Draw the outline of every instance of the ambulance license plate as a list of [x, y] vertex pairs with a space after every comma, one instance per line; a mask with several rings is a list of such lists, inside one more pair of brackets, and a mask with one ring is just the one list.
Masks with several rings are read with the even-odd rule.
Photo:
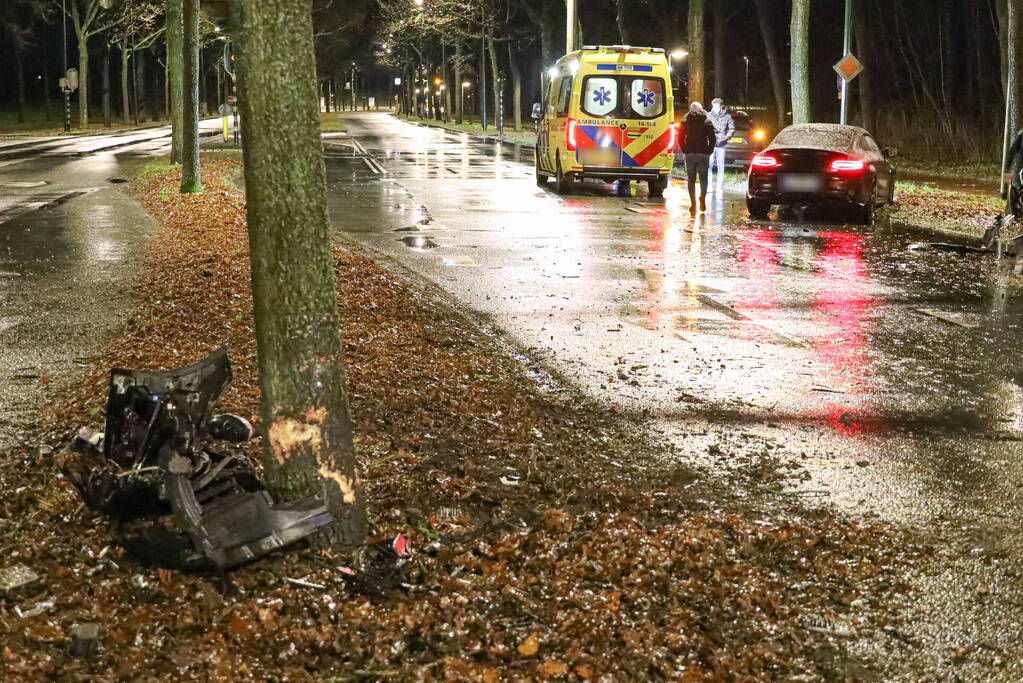
[[803, 193], [810, 193], [821, 192], [823, 189], [823, 180], [821, 176], [812, 174], [782, 174], [779, 179], [779, 186], [782, 192]]

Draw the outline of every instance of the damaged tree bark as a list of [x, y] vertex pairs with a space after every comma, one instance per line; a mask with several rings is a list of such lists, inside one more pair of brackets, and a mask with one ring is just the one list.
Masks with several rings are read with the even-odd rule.
[[311, 9], [311, 0], [244, 0], [239, 4], [242, 50], [239, 59], [245, 173], [258, 358], [262, 393], [263, 459], [267, 484], [277, 501], [291, 501], [313, 493], [321, 496], [336, 520], [328, 530], [330, 543], [361, 544], [367, 532], [364, 499], [357, 473], [342, 351], [325, 198], [325, 171], [320, 140]]

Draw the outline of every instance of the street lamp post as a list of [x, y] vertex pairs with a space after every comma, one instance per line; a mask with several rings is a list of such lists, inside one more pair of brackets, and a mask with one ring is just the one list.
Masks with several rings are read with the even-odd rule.
[[[467, 81], [460, 84], [460, 95], [459, 108], [460, 112], [464, 112], [464, 104], [465, 88], [470, 87], [470, 83]], [[460, 119], [457, 123], [463, 123]]]
[[577, 6], [577, 0], [566, 0], [566, 53], [570, 53], [576, 50], [575, 41], [576, 30], [575, 32]]
[[749, 103], [749, 59], [748, 55], [743, 57], [745, 64], [745, 74], [744, 99]]

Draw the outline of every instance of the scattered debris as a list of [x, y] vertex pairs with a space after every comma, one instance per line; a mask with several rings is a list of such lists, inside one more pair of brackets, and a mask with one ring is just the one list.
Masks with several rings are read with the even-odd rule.
[[53, 455], [54, 450], [51, 446], [43, 444], [32, 449], [31, 456], [34, 459], [45, 458]]
[[935, 242], [931, 243], [925, 242], [916, 242], [910, 244], [907, 248], [912, 251], [921, 251], [928, 250], [949, 252], [956, 253], [969, 253], [986, 254], [993, 253], [992, 249], [985, 247], [976, 247], [959, 244]]
[[39, 578], [39, 574], [24, 565], [19, 563], [0, 570], [0, 590], [11, 591], [20, 588], [33, 582]]
[[504, 475], [499, 478], [499, 480], [502, 484], [506, 486], [519, 486], [521, 482], [521, 478], [517, 475]]
[[325, 590], [327, 587], [323, 585], [295, 578], [285, 577], [283, 580], [288, 583], [300, 587], [321, 590]]
[[23, 611], [17, 605], [15, 608], [15, 612], [19, 618], [31, 618], [42, 614], [50, 610], [54, 607], [55, 603], [54, 599], [47, 599], [36, 603], [33, 607]]
[[64, 473], [90, 509], [121, 519], [173, 514], [174, 523], [188, 535], [170, 531], [158, 522], [123, 545], [141, 560], [154, 564], [187, 569], [212, 568], [226, 569], [254, 559], [306, 537], [332, 522], [332, 516], [316, 496], [275, 506], [244, 455], [218, 452], [208, 448], [210, 440], [245, 442], [254, 432], [246, 419], [233, 415], [211, 415], [217, 400], [231, 380], [227, 350], [220, 349], [201, 362], [175, 370], [150, 372], [115, 369], [111, 371], [104, 434], [83, 427], [72, 445], [80, 458], [65, 465]]
[[77, 658], [89, 658], [95, 655], [98, 651], [99, 639], [99, 625], [94, 623], [84, 623], [75, 626], [71, 632], [70, 655]]
[[341, 576], [355, 592], [372, 596], [382, 595], [391, 590], [408, 585], [405, 566], [410, 556], [409, 544], [404, 535], [398, 534], [392, 541], [384, 540], [363, 546], [359, 549], [355, 568], [340, 567]]
[[926, 315], [950, 324], [967, 329], [974, 329], [979, 327], [979, 324], [975, 323], [968, 323], [958, 320], [947, 314], [934, 309], [924, 308], [916, 308], [915, 311], [921, 314]]
[[848, 623], [825, 615], [817, 615], [804, 618], [803, 623], [804, 628], [809, 631], [840, 637], [855, 637], [857, 634], [855, 627]]

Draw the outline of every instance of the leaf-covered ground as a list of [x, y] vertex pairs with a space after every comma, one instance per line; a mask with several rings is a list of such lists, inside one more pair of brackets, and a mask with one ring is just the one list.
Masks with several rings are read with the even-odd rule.
[[1004, 204], [997, 197], [989, 194], [961, 189], [944, 189], [928, 183], [899, 182], [897, 186], [896, 201], [890, 212], [891, 219], [919, 226], [977, 234], [983, 234], [984, 230], [1002, 210]]
[[[47, 425], [25, 425], [26, 449], [0, 458], [0, 569], [20, 562], [42, 574], [32, 586], [0, 598], [0, 673], [5, 680], [381, 680], [869, 680], [882, 674], [846, 654], [848, 629], [884, 640], [894, 606], [913, 597], [901, 577], [914, 552], [897, 533], [808, 512], [783, 520], [737, 502], [723, 485], [711, 484], [614, 412], [595, 406], [506, 346], [500, 336], [417, 280], [340, 244], [334, 253], [358, 443], [376, 539], [404, 531], [413, 541], [412, 590], [377, 600], [347, 593], [338, 570], [346, 554], [296, 547], [220, 578], [139, 567], [118, 549], [116, 524], [82, 509], [50, 457], [29, 455], [28, 446], [45, 441], [61, 448], [80, 424], [101, 424], [106, 371], [112, 365], [153, 368], [184, 365], [225, 344], [230, 350], [236, 376], [223, 407], [254, 418], [259, 414], [243, 193], [237, 189], [238, 161], [206, 154], [203, 196], [176, 195], [177, 171], [149, 172], [129, 189], [165, 227], [151, 242], [141, 280], [129, 284], [138, 306], [84, 377], [52, 378], [56, 397]], [[93, 660], [70, 659], [65, 646], [71, 627], [84, 621], [101, 623], [101, 650]], [[323, 588], [296, 587], [287, 578], [306, 580]], [[33, 616], [20, 615], [49, 601], [54, 605]], [[522, 479], [515, 487], [500, 482], [511, 473]]]

